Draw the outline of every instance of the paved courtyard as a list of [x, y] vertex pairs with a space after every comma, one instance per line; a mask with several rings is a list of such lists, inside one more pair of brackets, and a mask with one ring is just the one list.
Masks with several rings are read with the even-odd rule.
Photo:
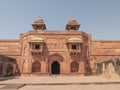
[[10, 78], [5, 78], [3, 79], [7, 79], [9, 80], [4, 80], [0, 79], [1, 80], [0, 83], [0, 90], [75, 90], [73, 89], [78, 90], [103, 90], [101, 89], [106, 90], [120, 90], [120, 78], [106, 78], [95, 76], [30, 76], [26, 77], [24, 76], [20, 76], [22, 77], [17, 77], [9, 79]]
[[43, 86], [37, 85], [39, 86], [26, 86], [18, 90], [120, 90], [120, 85], [60, 85], [54, 86], [46, 85], [48, 86]]

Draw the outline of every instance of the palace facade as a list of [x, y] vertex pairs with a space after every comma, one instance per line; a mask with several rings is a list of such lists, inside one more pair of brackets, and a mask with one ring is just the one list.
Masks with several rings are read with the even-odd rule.
[[0, 40], [0, 54], [13, 58], [17, 61], [17, 66], [21, 75], [51, 75], [55, 74], [66, 75], [85, 75], [94, 74], [95, 72], [95, 62], [120, 56], [120, 41], [118, 40], [92, 40], [92, 35], [79, 30], [80, 26], [80, 25], [75, 19], [71, 18], [66, 25], [65, 30], [55, 31], [56, 30], [51, 31], [46, 29], [46, 25], [43, 20], [42, 18], [37, 18], [32, 25], [33, 28], [34, 29], [22, 34], [20, 34], [20, 39], [18, 40]]

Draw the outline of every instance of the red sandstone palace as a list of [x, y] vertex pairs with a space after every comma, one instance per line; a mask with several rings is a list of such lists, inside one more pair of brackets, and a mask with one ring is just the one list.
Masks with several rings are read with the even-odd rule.
[[44, 19], [39, 18], [37, 19], [36, 19], [32, 25], [33, 28], [34, 29], [22, 34], [20, 34], [20, 39], [18, 40], [0, 40], [0, 54], [16, 59], [17, 63], [17, 69], [21, 75], [51, 75], [55, 74], [66, 75], [86, 75], [94, 73], [95, 67], [95, 62], [98, 61], [115, 57], [116, 56], [120, 56], [120, 41], [114, 40], [92, 40], [91, 35], [79, 30], [80, 26], [74, 18], [70, 19], [66, 25], [65, 30], [55, 31], [46, 30], [46, 26], [43, 20]]

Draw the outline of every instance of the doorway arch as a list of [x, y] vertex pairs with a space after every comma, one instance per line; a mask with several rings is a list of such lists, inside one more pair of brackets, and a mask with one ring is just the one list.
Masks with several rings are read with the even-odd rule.
[[60, 65], [58, 61], [54, 61], [51, 65], [51, 74], [60, 74]]
[[[50, 75], [55, 74], [60, 74], [62, 72], [61, 69], [61, 64], [64, 60], [63, 56], [57, 53], [55, 53], [51, 55], [48, 57], [48, 72]], [[56, 69], [56, 70], [55, 71], [55, 69]]]

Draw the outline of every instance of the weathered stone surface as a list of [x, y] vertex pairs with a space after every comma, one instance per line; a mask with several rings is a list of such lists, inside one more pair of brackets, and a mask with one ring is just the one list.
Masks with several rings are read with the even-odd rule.
[[4, 55], [0, 55], [0, 77], [9, 76], [15, 75], [16, 73], [17, 68], [16, 70], [17, 62], [15, 59], [8, 57]]
[[96, 67], [96, 74], [98, 75], [102, 75], [106, 77], [119, 78], [120, 76], [120, 58], [119, 57], [117, 58], [109, 59], [107, 60], [99, 61], [95, 63]]
[[26, 85], [24, 84], [10, 84], [6, 85], [4, 87], [0, 88], [0, 90], [12, 90], [10, 89], [14, 90], [17, 90], [22, 87]]

